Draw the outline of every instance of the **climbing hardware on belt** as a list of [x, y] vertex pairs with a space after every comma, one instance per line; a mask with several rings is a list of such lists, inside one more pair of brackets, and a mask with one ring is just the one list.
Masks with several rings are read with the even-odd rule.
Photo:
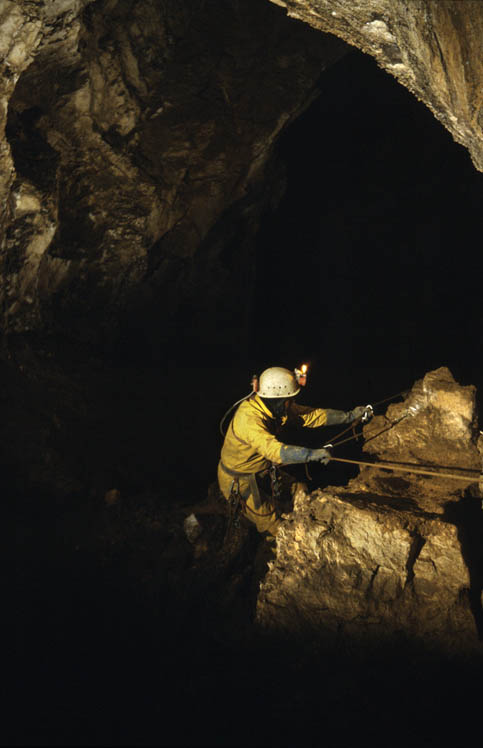
[[229, 500], [229, 518], [227, 531], [232, 527], [230, 526], [238, 527], [240, 523], [240, 517], [239, 519], [241, 505], [243, 502], [240, 491], [238, 478], [234, 478], [231, 485]]
[[266, 513], [261, 513], [254, 510], [248, 505], [246, 500], [241, 495], [238, 478], [234, 478], [231, 485], [230, 493], [228, 502], [229, 504], [229, 517], [227, 531], [229, 530], [232, 525], [236, 528], [240, 525], [240, 517], [243, 511], [248, 512], [259, 518], [268, 517], [274, 514], [274, 509]]

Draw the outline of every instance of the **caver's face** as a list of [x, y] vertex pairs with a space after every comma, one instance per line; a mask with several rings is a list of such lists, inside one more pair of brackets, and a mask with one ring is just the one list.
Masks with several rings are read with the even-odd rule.
[[272, 398], [274, 399], [264, 399], [265, 402], [271, 413], [274, 418], [282, 418], [287, 415], [291, 407], [291, 401], [295, 398], [278, 399]]
[[288, 414], [289, 411], [292, 406], [292, 405], [296, 398], [294, 397], [291, 398], [284, 401], [284, 410], [285, 414]]

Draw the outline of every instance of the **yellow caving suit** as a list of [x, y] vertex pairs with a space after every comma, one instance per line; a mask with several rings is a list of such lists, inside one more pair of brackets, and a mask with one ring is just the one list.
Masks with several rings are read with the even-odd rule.
[[[275, 509], [271, 502], [260, 497], [256, 481], [256, 475], [270, 468], [271, 462], [278, 466], [283, 464], [280, 454], [283, 443], [278, 440], [274, 434], [275, 418], [259, 396], [254, 395], [241, 403], [230, 423], [225, 438], [218, 467], [218, 480], [220, 488], [225, 498], [229, 499], [234, 480], [238, 479], [240, 494], [244, 502], [243, 513], [249, 520], [255, 523], [259, 532], [266, 532], [275, 535], [280, 522], [275, 513]], [[326, 424], [327, 418], [326, 410], [299, 405], [291, 400], [287, 416], [282, 417], [282, 426], [289, 420], [294, 421], [302, 426], [315, 428]]]

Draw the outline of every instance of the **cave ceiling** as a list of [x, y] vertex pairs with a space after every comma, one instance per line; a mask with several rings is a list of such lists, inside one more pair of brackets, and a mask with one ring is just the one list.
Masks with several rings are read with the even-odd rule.
[[392, 75], [426, 105], [451, 133], [455, 140], [467, 148], [477, 169], [483, 171], [483, 4], [470, 0], [352, 0], [271, 0], [285, 9], [289, 16], [300, 20], [322, 31], [337, 35], [351, 45], [374, 57], [379, 65]]
[[[0, 189], [3, 208], [0, 220], [3, 328], [8, 332], [67, 331], [93, 341], [112, 332], [124, 317], [150, 318], [154, 327], [176, 328], [176, 313], [183, 303], [190, 314], [190, 298], [201, 292], [206, 309], [229, 303], [234, 327], [242, 323], [246, 287], [254, 281], [247, 272], [261, 213], [278, 202], [284, 190], [284, 175], [273, 153], [278, 137], [320, 94], [316, 84], [323, 72], [355, 46], [368, 54], [426, 104], [459, 143], [468, 149], [476, 169], [483, 169], [481, 104], [483, 5], [473, 2], [361, 0], [319, 0], [195, 2], [110, 0], [4, 1], [0, 3], [1, 100]], [[199, 318], [209, 324], [213, 311]]]

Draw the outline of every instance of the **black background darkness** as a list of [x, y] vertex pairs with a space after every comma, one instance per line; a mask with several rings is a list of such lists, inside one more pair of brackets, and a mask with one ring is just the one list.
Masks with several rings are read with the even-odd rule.
[[[179, 350], [170, 350], [163, 371], [155, 366], [145, 377], [142, 370], [150, 361], [129, 362], [138, 379], [130, 394], [129, 373], [105, 368], [106, 390], [120, 414], [111, 429], [121, 435], [111, 448], [127, 463], [138, 439], [139, 463], [135, 468], [172, 501], [187, 495], [200, 499], [215, 476], [220, 444], [217, 425], [226, 408], [249, 391], [251, 374], [273, 365], [292, 367], [309, 360], [312, 374], [302, 400], [312, 404], [345, 409], [396, 393], [432, 369], [446, 364], [461, 383], [481, 386], [481, 179], [464, 148], [458, 145], [422, 104], [365, 56], [354, 51], [320, 78], [321, 97], [282, 137], [277, 149], [287, 169], [287, 192], [277, 212], [266, 216], [258, 238], [255, 299], [249, 334], [220, 359], [206, 358], [203, 344], [186, 352], [181, 329]], [[245, 642], [234, 621], [231, 639], [219, 635], [215, 622], [202, 619], [195, 607], [174, 611], [160, 589], [156, 607], [144, 597], [130, 567], [116, 579], [71, 547], [63, 527], [27, 496], [17, 509], [40, 524], [41, 536], [19, 532], [19, 547], [30, 546], [36, 586], [22, 598], [21, 631], [15, 651], [19, 714], [7, 742], [19, 745], [316, 745], [341, 746], [473, 744], [481, 743], [480, 690], [470, 665], [435, 659], [416, 649], [399, 653], [376, 643], [372, 657], [358, 651], [356, 644], [337, 651], [298, 650], [291, 641]], [[140, 425], [136, 433], [125, 435], [122, 423], [130, 419]]]

